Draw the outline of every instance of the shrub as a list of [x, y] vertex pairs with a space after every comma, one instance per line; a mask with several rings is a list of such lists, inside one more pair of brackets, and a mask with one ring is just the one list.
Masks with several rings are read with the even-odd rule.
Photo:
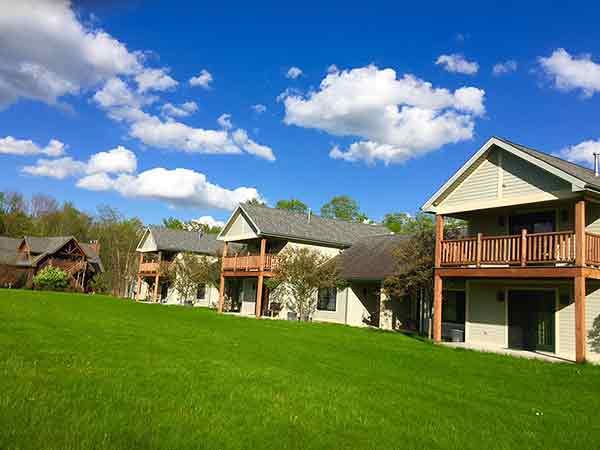
[[68, 274], [59, 268], [48, 266], [43, 269], [34, 277], [33, 282], [35, 288], [41, 290], [66, 290], [69, 286]]

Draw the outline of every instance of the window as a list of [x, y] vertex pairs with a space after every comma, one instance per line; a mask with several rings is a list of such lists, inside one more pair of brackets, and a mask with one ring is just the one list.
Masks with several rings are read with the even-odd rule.
[[556, 215], [555, 211], [545, 211], [543, 212], [539, 212], [516, 215], [511, 216], [509, 219], [509, 233], [515, 235], [520, 234], [522, 229], [526, 229], [528, 233], [540, 233], [556, 231], [555, 221], [556, 219]]
[[205, 284], [199, 284], [197, 288], [196, 299], [197, 300], [205, 300], [206, 288]]
[[336, 311], [336, 304], [337, 290], [334, 286], [334, 288], [320, 288], [318, 292], [318, 298], [317, 309], [324, 311]]
[[444, 291], [443, 295], [442, 312], [442, 322], [448, 322], [464, 324], [465, 322], [465, 291]]

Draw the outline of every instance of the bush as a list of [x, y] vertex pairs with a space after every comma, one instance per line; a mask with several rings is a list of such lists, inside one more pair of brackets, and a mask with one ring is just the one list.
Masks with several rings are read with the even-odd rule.
[[57, 267], [48, 266], [42, 270], [34, 277], [33, 282], [35, 288], [41, 290], [65, 290], [69, 288], [69, 278], [67, 273]]

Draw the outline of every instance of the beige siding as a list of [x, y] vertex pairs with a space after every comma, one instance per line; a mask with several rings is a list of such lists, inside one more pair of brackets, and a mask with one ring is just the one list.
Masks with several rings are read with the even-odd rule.
[[498, 177], [497, 152], [493, 151], [477, 165], [476, 165], [463, 176], [456, 188], [452, 191], [442, 203], [445, 206], [481, 200], [489, 200], [496, 199], [498, 194]]
[[137, 251], [142, 252], [150, 252], [157, 251], [157, 246], [155, 242], [151, 233], [150, 232], [146, 232], [144, 238], [144, 239], [140, 244], [137, 249]]
[[468, 343], [489, 345], [499, 347], [505, 347], [506, 343], [506, 302], [499, 302], [497, 299], [498, 285], [487, 283], [482, 283], [471, 281], [468, 286], [468, 291], [467, 295], [468, 299], [466, 331], [466, 340]]
[[600, 205], [591, 202], [587, 202], [586, 206], [587, 212], [586, 216], [586, 221], [587, 225], [586, 230], [590, 232], [600, 234]]
[[257, 236], [252, 227], [246, 220], [243, 215], [238, 212], [236, 217], [222, 236], [222, 239], [226, 241], [231, 241], [249, 239], [256, 238]]
[[555, 192], [565, 190], [570, 190], [570, 185], [561, 179], [530, 163], [507, 152], [503, 152], [502, 164], [503, 168], [503, 197], [507, 198], [514, 197], [538, 194], [548, 192]]
[[[346, 302], [348, 298], [348, 294], [347, 289], [338, 289], [336, 299], [336, 311], [324, 311], [316, 310], [312, 317], [314, 321], [326, 322], [330, 322], [344, 324], [346, 317]], [[349, 299], [351, 303], [353, 299]]]
[[[586, 303], [586, 325], [588, 337], [593, 328], [596, 333], [600, 327], [600, 285], [595, 283], [591, 287], [589, 282], [588, 284]], [[587, 350], [588, 354], [588, 360], [596, 362], [600, 362], [600, 341], [595, 344], [588, 338], [588, 346]]]

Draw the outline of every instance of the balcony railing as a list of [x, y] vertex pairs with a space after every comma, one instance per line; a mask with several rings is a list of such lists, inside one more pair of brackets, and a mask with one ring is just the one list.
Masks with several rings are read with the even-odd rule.
[[156, 274], [157, 273], [165, 273], [169, 270], [170, 262], [166, 261], [160, 261], [162, 262], [154, 261], [150, 261], [148, 262], [143, 262], [139, 264], [139, 272], [142, 273]]
[[[254, 271], [260, 271], [260, 255], [236, 255], [223, 258], [223, 271], [245, 271], [249, 272]], [[264, 265], [264, 271], [271, 271], [276, 261], [276, 255], [269, 254], [265, 254]]]
[[[441, 266], [472, 266], [479, 267], [483, 265], [522, 265], [567, 264], [575, 262], [576, 252], [576, 242], [575, 233], [571, 231], [529, 234], [524, 231], [519, 235], [495, 236], [484, 236], [479, 234], [475, 237], [441, 241]], [[586, 251], [587, 261], [596, 265], [600, 264], [600, 235], [586, 233]]]

